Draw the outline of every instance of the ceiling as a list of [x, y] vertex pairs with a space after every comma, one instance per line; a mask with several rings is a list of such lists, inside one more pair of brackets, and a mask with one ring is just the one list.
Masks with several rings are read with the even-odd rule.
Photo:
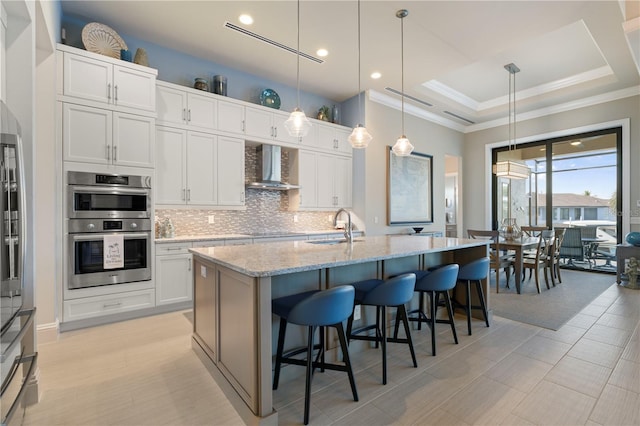
[[[519, 120], [566, 108], [620, 98], [640, 93], [640, 74], [623, 29], [623, 23], [638, 16], [638, 1], [569, 1], [386, 1], [362, 0], [360, 4], [361, 28], [361, 88], [370, 89], [375, 100], [394, 107], [400, 107], [400, 97], [384, 88], [402, 91], [401, 50], [404, 54], [404, 93], [432, 106], [405, 98], [406, 111], [463, 131], [476, 130], [507, 122], [509, 75], [503, 66], [513, 62], [522, 70], [516, 74], [517, 110]], [[63, 13], [106, 24], [119, 32], [285, 84], [296, 86], [296, 54], [224, 27], [226, 22], [295, 49], [297, 33], [295, 1], [74, 1], [61, 1]], [[317, 58], [316, 49], [326, 48], [329, 52], [322, 63], [300, 58], [300, 88], [339, 102], [358, 94], [358, 2], [349, 0], [321, 1], [302, 0], [300, 4], [300, 51]], [[404, 20], [404, 50], [401, 49], [401, 22], [395, 12], [403, 8], [410, 12]], [[244, 13], [254, 16], [253, 25], [242, 25], [237, 18]], [[377, 81], [369, 77], [375, 70], [383, 75]]]

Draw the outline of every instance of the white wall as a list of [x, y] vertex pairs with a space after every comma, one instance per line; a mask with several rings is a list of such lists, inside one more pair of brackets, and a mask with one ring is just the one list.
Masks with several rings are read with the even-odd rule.
[[49, 328], [55, 331], [57, 313], [56, 282], [61, 280], [61, 265], [59, 255], [56, 251], [56, 225], [61, 222], [55, 215], [57, 194], [55, 190], [55, 180], [57, 164], [53, 159], [58, 158], [55, 151], [56, 121], [56, 65], [55, 46], [60, 29], [61, 12], [59, 1], [37, 1], [36, 6], [36, 64], [34, 80], [35, 84], [35, 148], [33, 160], [34, 166], [34, 203], [35, 209], [34, 232], [36, 304], [38, 308], [37, 323], [39, 329]]
[[[368, 235], [390, 234], [412, 232], [410, 226], [387, 226], [387, 148], [393, 145], [401, 132], [401, 112], [372, 101], [367, 97], [365, 108], [365, 124], [374, 138], [364, 153], [364, 163], [360, 158], [360, 153], [354, 154], [354, 172], [361, 176], [354, 176], [354, 182], [364, 181], [364, 189], [354, 185], [354, 208], [359, 217], [365, 221]], [[445, 215], [444, 211], [445, 187], [445, 155], [461, 156], [463, 151], [463, 134], [459, 132], [405, 113], [405, 132], [417, 152], [433, 156], [433, 186], [434, 224], [424, 225], [424, 231], [445, 231]], [[377, 217], [378, 223], [374, 223]]]
[[6, 48], [5, 44], [6, 36], [7, 14], [4, 6], [0, 0], [0, 100], [5, 100], [6, 84]]
[[34, 304], [38, 307], [37, 324], [55, 322], [55, 291], [56, 271], [54, 237], [55, 224], [53, 215], [55, 194], [53, 185], [55, 173], [54, 153], [55, 119], [55, 76], [54, 35], [59, 27], [59, 1], [40, 1], [2, 0], [2, 12], [7, 28], [2, 38], [1, 63], [2, 97], [20, 122], [23, 134], [27, 203], [27, 220], [26, 263], [25, 280], [32, 285], [25, 290], [25, 300], [35, 299]]

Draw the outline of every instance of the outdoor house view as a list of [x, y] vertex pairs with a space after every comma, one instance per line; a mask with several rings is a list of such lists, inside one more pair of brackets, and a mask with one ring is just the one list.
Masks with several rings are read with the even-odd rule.
[[[616, 247], [619, 235], [617, 186], [620, 167], [616, 135], [611, 135], [576, 137], [561, 141], [533, 142], [506, 152], [507, 154], [520, 156], [531, 171], [530, 176], [523, 180], [498, 179], [498, 224], [507, 216], [510, 202], [511, 214], [522, 226], [549, 226], [556, 228], [579, 228], [579, 240], [565, 237], [560, 252], [563, 267], [611, 273], [616, 273]], [[550, 148], [550, 162], [546, 155]], [[498, 159], [502, 158], [499, 151]]]

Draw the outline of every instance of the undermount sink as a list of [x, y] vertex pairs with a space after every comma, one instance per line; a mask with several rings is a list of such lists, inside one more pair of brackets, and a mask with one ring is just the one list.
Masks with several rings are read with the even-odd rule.
[[[347, 242], [347, 240], [343, 239], [337, 240], [333, 239], [335, 240], [313, 240], [307, 241], [307, 243], [321, 245], [333, 245]], [[361, 240], [355, 239], [351, 242], [359, 242], [363, 240]]]

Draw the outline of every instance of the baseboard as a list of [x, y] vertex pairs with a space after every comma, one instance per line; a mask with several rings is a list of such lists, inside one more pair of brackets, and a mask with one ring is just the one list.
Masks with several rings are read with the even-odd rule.
[[37, 325], [36, 329], [37, 341], [38, 344], [49, 343], [57, 341], [58, 337], [59, 322], [57, 320], [56, 322], [44, 324]]
[[191, 301], [172, 304], [157, 306], [156, 307], [125, 312], [115, 314], [83, 319], [74, 321], [62, 322], [59, 323], [59, 331], [63, 332], [107, 324], [118, 322], [176, 311], [193, 308], [193, 302]]

